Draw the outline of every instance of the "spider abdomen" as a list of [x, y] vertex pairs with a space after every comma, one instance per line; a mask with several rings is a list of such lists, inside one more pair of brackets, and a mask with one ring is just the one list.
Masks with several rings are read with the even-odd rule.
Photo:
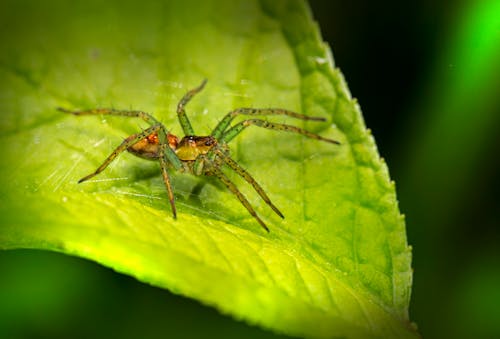
[[[138, 142], [127, 148], [127, 151], [141, 158], [151, 160], [158, 160], [160, 152], [159, 151], [160, 144], [158, 136], [156, 132], [149, 135], [145, 138], [138, 141]], [[175, 151], [179, 142], [177, 137], [174, 135], [169, 133], [167, 136], [168, 143], [170, 147]]]

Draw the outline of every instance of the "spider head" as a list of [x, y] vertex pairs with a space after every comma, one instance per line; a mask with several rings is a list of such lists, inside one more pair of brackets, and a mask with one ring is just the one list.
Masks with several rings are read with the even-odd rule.
[[203, 155], [208, 153], [213, 147], [217, 145], [217, 141], [214, 137], [210, 136], [184, 136], [178, 144], [176, 149], [176, 153], [180, 160], [187, 161], [191, 160], [195, 160], [199, 155]]

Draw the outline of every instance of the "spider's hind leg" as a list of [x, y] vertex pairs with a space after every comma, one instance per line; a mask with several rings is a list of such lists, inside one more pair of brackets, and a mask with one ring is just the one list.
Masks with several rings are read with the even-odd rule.
[[161, 125], [155, 125], [146, 129], [140, 133], [134, 134], [126, 138], [106, 159], [94, 172], [80, 179], [77, 183], [81, 183], [88, 180], [97, 175], [107, 168], [110, 163], [121, 153], [131, 146], [143, 139], [144, 139], [151, 134], [157, 132], [161, 127]]
[[140, 118], [152, 126], [156, 125], [161, 123], [150, 114], [142, 111], [132, 110], [120, 110], [109, 108], [101, 108], [93, 109], [78, 111], [74, 111], [59, 107], [57, 109], [62, 112], [71, 114], [79, 116], [82, 115], [110, 115], [114, 116], [135, 117]]

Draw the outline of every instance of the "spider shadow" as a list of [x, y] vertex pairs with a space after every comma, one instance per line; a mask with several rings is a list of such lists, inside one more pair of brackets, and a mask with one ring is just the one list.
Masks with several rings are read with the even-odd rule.
[[[205, 198], [211, 195], [203, 192], [207, 185], [214, 188], [218, 191], [225, 192], [226, 188], [223, 184], [211, 177], [197, 177], [193, 175], [180, 173], [170, 172], [175, 197], [177, 204], [187, 207], [189, 209], [189, 213], [204, 218], [210, 218], [216, 220], [225, 220], [229, 219], [220, 213], [214, 213], [215, 209], [213, 204]], [[166, 191], [160, 172], [159, 165], [147, 164], [130, 169], [130, 181], [135, 182], [150, 182], [151, 187], [162, 199], [154, 204], [157, 207], [162, 209], [167, 208], [165, 204], [166, 198]]]

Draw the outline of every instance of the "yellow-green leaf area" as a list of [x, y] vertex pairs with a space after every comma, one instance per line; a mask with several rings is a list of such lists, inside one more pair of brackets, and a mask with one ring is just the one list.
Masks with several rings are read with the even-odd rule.
[[[385, 163], [380, 159], [373, 139], [365, 126], [357, 103], [351, 97], [340, 69], [335, 68], [329, 48], [322, 41], [317, 27], [304, 1], [214, 1], [76, 2], [52, 1], [48, 3], [4, 1], [0, 6], [2, 50], [0, 54], [0, 140], [2, 147], [0, 174], [0, 248], [38, 248], [84, 257], [149, 283], [198, 300], [236, 318], [285, 334], [312, 337], [397, 338], [418, 337], [407, 316], [411, 285], [411, 253], [406, 241], [405, 227]], [[276, 121], [292, 123], [342, 143], [340, 147], [295, 135], [255, 128], [247, 130], [230, 143], [232, 156], [254, 176], [285, 215], [284, 221], [275, 215], [246, 182], [230, 175], [272, 230], [267, 234], [224, 186], [212, 178], [198, 178], [184, 174], [172, 174], [179, 219], [173, 220], [158, 165], [123, 153], [108, 169], [93, 180], [78, 185], [76, 180], [94, 171], [124, 138], [145, 128], [144, 122], [128, 118], [103, 116], [77, 117], [56, 111], [57, 106], [77, 109], [108, 107], [143, 110], [154, 114], [173, 134], [182, 135], [175, 111], [178, 100], [206, 77], [209, 84], [186, 108], [197, 135], [206, 135], [228, 111], [238, 107], [279, 107], [327, 119], [327, 123], [289, 121], [280, 117]]]

